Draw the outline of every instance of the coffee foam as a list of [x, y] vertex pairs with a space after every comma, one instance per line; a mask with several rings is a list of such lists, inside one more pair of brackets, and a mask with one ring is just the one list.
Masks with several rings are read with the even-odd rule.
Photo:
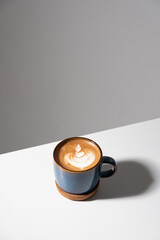
[[75, 149], [75, 152], [67, 153], [66, 154], [64, 158], [65, 158], [65, 161], [67, 165], [69, 164], [75, 167], [81, 169], [85, 169], [83, 168], [87, 167], [93, 163], [95, 159], [95, 155], [93, 150], [89, 149], [82, 149], [80, 145], [78, 144]]
[[92, 168], [94, 166], [99, 162], [101, 155], [101, 153], [97, 145], [95, 144], [91, 141], [87, 139], [83, 138], [75, 138], [66, 142], [59, 148], [57, 158], [58, 161], [61, 166], [69, 170], [80, 171], [81, 171]]

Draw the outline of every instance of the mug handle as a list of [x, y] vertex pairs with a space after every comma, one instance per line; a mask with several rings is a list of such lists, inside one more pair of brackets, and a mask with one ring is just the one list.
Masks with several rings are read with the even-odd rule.
[[113, 175], [116, 171], [117, 170], [117, 166], [115, 160], [112, 158], [107, 156], [103, 156], [102, 159], [102, 165], [105, 163], [107, 163], [113, 166], [112, 167], [112, 168], [108, 170], [104, 171], [101, 171], [100, 177], [103, 178], [109, 177]]

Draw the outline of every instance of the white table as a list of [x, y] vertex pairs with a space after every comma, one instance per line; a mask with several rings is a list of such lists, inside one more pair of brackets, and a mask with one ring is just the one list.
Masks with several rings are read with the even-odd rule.
[[63, 197], [58, 193], [54, 182], [54, 178], [52, 154], [54, 148], [57, 143], [53, 143], [31, 148], [0, 155], [0, 240], [46, 240], [69, 239], [71, 240], [92, 239], [143, 240], [160, 240], [160, 119], [157, 119], [141, 123], [91, 134], [86, 136], [96, 141], [102, 147], [104, 155], [109, 155], [117, 159], [118, 169], [117, 173], [113, 177], [106, 179], [101, 179], [100, 185], [97, 194], [89, 200], [84, 202], [74, 202]]

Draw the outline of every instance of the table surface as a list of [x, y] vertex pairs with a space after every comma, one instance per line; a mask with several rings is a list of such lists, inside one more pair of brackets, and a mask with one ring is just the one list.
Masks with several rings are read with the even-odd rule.
[[61, 239], [118, 239], [131, 239], [160, 240], [160, 146], [160, 119], [157, 119], [149, 121], [87, 135], [85, 135], [98, 143], [102, 148], [103, 154], [111, 156], [116, 159], [118, 167], [117, 173], [113, 176], [107, 179], [101, 179], [99, 188], [97, 192], [90, 200], [82, 202], [76, 202], [66, 199], [57, 192], [54, 181], [54, 176], [52, 154], [54, 148], [57, 142], [5, 154], [0, 155], [0, 240], [27, 240], [36, 239], [40, 240]]

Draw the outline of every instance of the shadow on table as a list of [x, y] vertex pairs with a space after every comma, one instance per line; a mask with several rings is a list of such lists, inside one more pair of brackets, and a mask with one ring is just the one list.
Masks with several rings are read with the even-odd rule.
[[151, 190], [151, 186], [154, 182], [154, 178], [151, 173], [147, 166], [137, 161], [129, 160], [131, 161], [121, 161], [117, 163], [117, 171], [112, 177], [106, 178], [101, 178], [99, 187], [96, 194], [89, 200], [100, 199], [105, 199], [118, 198], [134, 196], [142, 194], [149, 190]]

